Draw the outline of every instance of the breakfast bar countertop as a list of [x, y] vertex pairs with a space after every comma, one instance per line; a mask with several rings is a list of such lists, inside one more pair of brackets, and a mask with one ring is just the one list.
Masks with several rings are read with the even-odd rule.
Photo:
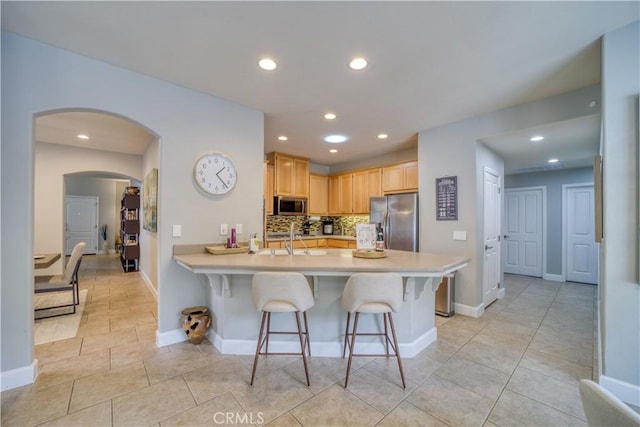
[[257, 254], [245, 254], [213, 255], [206, 253], [205, 245], [175, 245], [174, 250], [174, 259], [178, 264], [195, 273], [240, 274], [252, 274], [257, 271], [299, 271], [310, 275], [325, 276], [345, 276], [357, 272], [396, 272], [405, 277], [439, 277], [465, 267], [470, 260], [466, 257], [427, 253], [387, 250], [387, 257], [377, 259], [355, 258], [351, 249], [329, 249], [311, 252], [317, 254], [305, 255], [271, 255], [269, 249], [261, 249]]

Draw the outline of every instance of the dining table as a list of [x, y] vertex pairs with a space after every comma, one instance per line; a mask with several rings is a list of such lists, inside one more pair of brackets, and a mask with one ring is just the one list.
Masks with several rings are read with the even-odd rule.
[[60, 253], [50, 253], [46, 254], [34, 254], [34, 269], [42, 269], [47, 268], [54, 264], [58, 260], [62, 257]]

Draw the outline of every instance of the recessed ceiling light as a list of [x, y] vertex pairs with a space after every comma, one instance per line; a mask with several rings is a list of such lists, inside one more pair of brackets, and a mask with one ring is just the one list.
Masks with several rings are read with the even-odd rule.
[[349, 64], [349, 67], [354, 70], [360, 70], [364, 69], [367, 65], [367, 61], [363, 58], [359, 57], [352, 59]]
[[332, 153], [336, 153], [339, 151], [336, 149], [330, 149], [329, 152]]
[[324, 116], [324, 118], [328, 120], [332, 120], [336, 118], [337, 116], [333, 113], [326, 113]]
[[377, 137], [380, 139], [385, 139], [389, 136], [387, 134], [383, 133], [380, 134], [379, 133]]
[[89, 136], [85, 134], [79, 134], [78, 133], [77, 138], [85, 140], [88, 140], [89, 138]]
[[287, 141], [288, 139], [288, 137], [283, 135], [279, 136], [278, 135], [278, 140], [283, 141]]
[[537, 142], [545, 139], [543, 138], [545, 137], [537, 135], [539, 136], [535, 136], [531, 138], [530, 137], [530, 141], [535, 142]]
[[275, 61], [269, 58], [264, 58], [259, 61], [259, 65], [262, 69], [270, 71], [276, 69], [277, 65]]
[[560, 160], [556, 158], [552, 158], [548, 160], [548, 163], [558, 163], [559, 161]]
[[323, 138], [325, 142], [332, 143], [341, 143], [345, 142], [348, 138], [347, 136], [338, 134], [331, 134], [333, 135], [328, 135]]

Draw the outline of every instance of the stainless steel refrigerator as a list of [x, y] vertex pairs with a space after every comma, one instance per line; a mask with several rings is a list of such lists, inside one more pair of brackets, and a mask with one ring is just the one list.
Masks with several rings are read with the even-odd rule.
[[370, 198], [370, 223], [382, 223], [384, 231], [385, 244], [388, 249], [411, 251], [416, 252], [419, 250], [418, 239], [418, 193], [407, 193], [386, 196], [382, 197], [374, 197]]

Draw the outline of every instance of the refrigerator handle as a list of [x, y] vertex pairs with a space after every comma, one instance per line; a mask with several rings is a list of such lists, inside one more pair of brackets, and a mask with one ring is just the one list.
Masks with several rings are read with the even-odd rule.
[[390, 221], [388, 211], [387, 209], [384, 213], [384, 231], [386, 234], [386, 238], [385, 236], [384, 243], [385, 249], [389, 249], [389, 238], [390, 232], [389, 227]]

